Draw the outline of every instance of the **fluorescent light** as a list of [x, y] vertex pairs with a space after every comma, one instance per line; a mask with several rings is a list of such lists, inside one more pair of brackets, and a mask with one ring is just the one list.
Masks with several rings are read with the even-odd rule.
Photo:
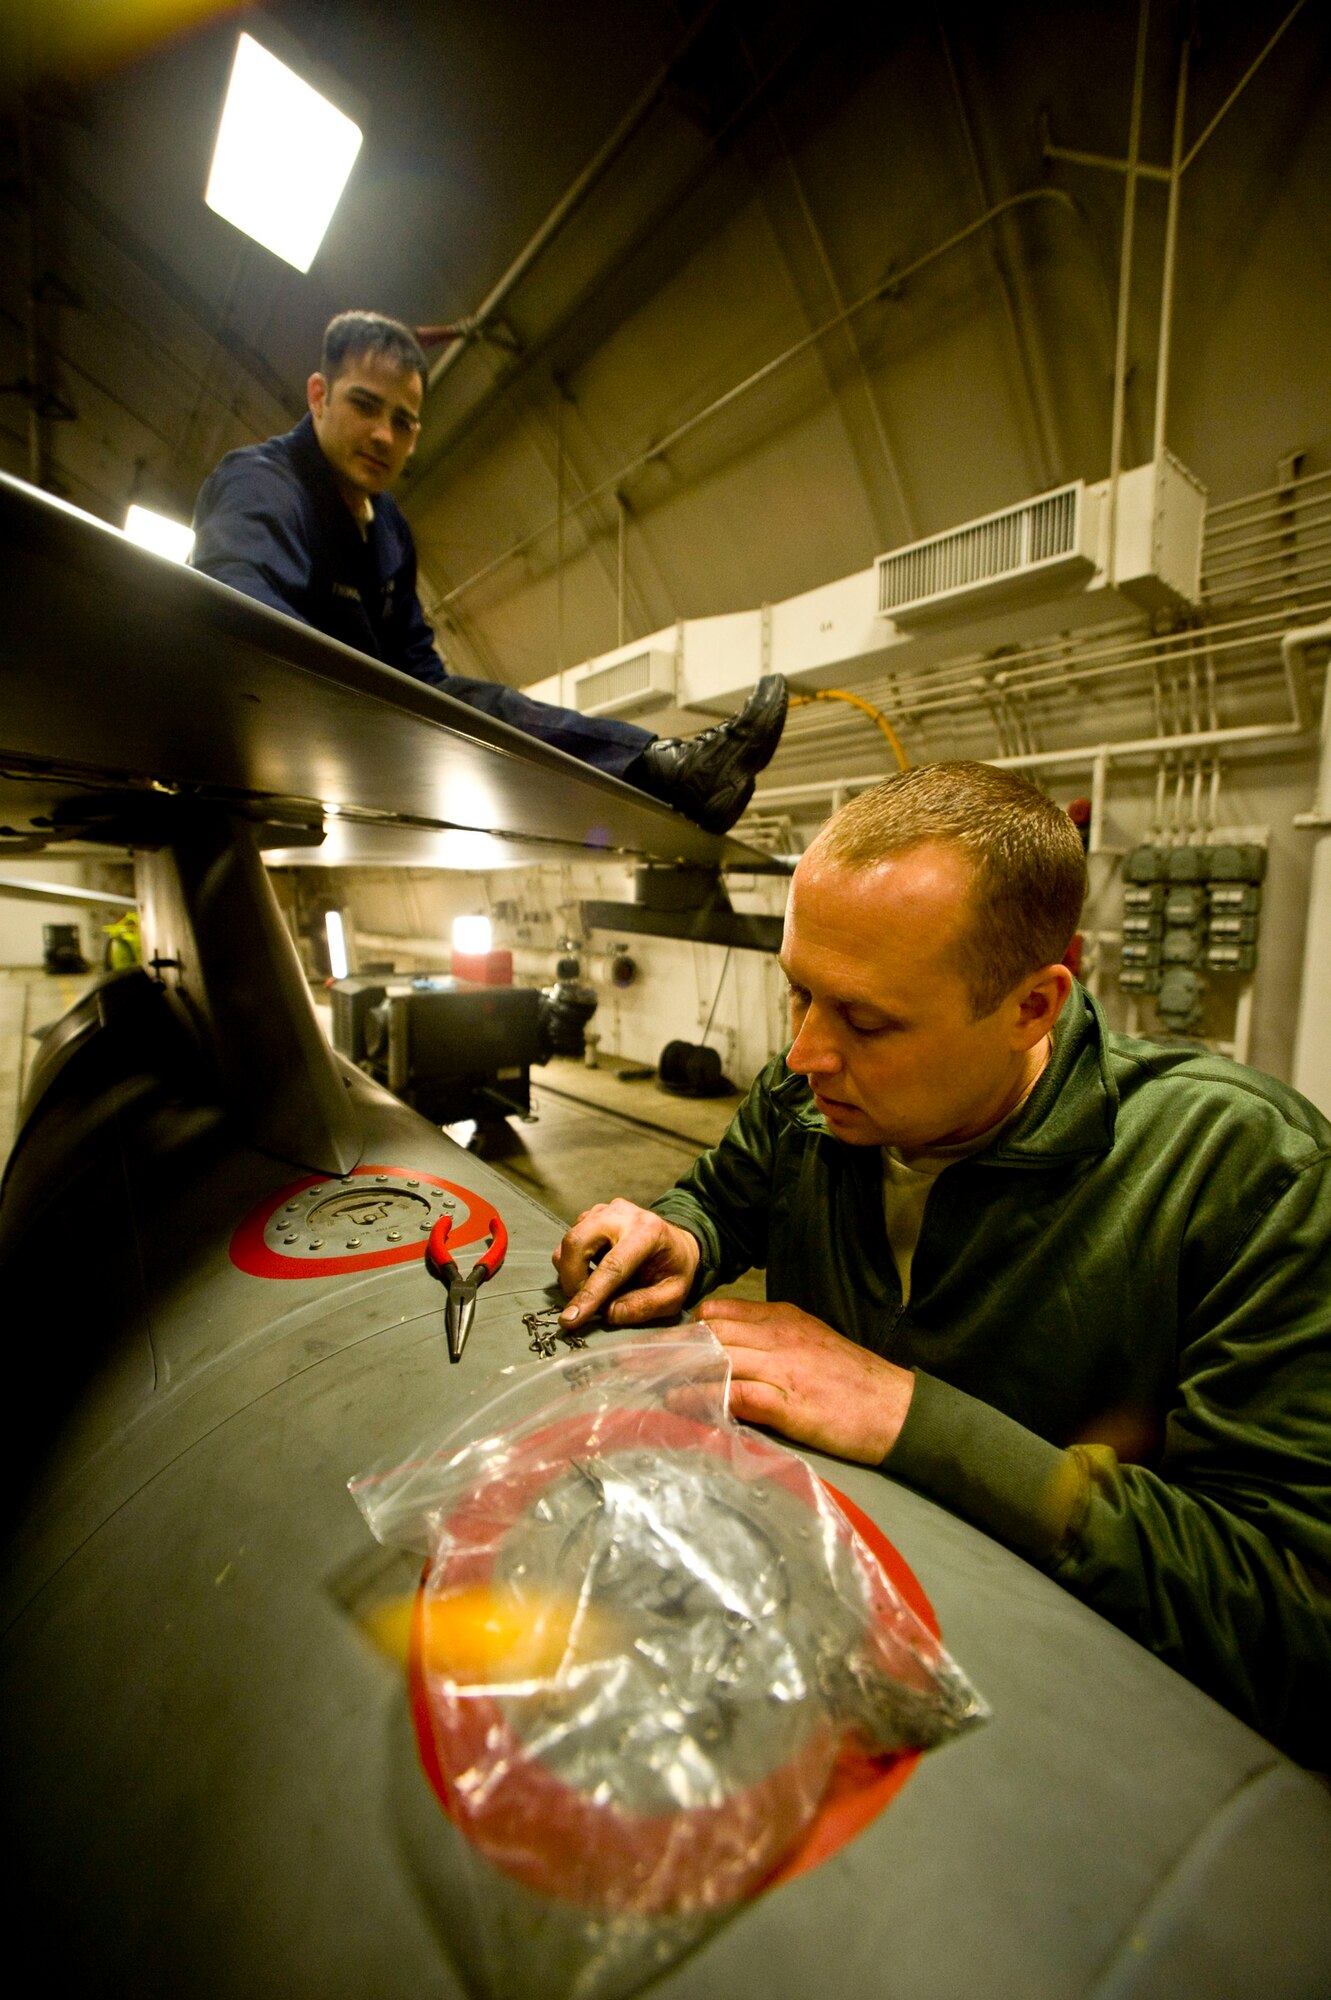
[[302, 272], [307, 272], [338, 202], [362, 142], [361, 129], [249, 35], [241, 33], [221, 119], [205, 200], [210, 208]]
[[330, 910], [326, 913], [325, 926], [331, 976], [337, 980], [348, 977], [349, 965], [342, 914], [336, 910]]
[[161, 555], [182, 563], [187, 562], [194, 543], [194, 534], [189, 526], [136, 503], [129, 506], [124, 525], [124, 533], [133, 541]]
[[492, 924], [488, 916], [472, 916], [455, 917], [452, 927], [452, 943], [455, 950], [465, 956], [483, 956], [489, 953], [492, 947]]

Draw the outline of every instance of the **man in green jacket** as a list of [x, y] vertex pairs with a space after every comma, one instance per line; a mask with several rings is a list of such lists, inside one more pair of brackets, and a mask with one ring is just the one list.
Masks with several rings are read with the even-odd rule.
[[612, 1327], [666, 1318], [751, 1267], [766, 1267], [768, 1304], [713, 1300], [704, 1315], [731, 1355], [733, 1415], [900, 1478], [963, 1515], [1045, 1570], [1295, 1756], [1331, 1768], [1331, 1126], [1288, 1087], [1194, 1047], [1143, 1042], [1112, 1032], [1062, 962], [1078, 920], [1085, 879], [1080, 839], [1065, 815], [1024, 781], [981, 764], [915, 770], [857, 798], [824, 826], [793, 879], [783, 947], [795, 1041], [761, 1073], [723, 1140], [648, 1212], [619, 1199], [582, 1215], [555, 1252], [568, 1326], [599, 1312]]

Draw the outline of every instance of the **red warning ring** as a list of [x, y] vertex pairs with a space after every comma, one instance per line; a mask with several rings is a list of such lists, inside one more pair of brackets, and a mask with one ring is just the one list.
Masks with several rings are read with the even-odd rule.
[[[804, 1838], [763, 1885], [764, 1891], [820, 1866], [863, 1830], [904, 1786], [924, 1754], [918, 1749], [876, 1757], [848, 1743], [843, 1745], [819, 1810]], [[891, 1583], [936, 1639], [942, 1639], [936, 1614], [913, 1571], [876, 1523], [828, 1481], [821, 1483], [881, 1564]]]
[[[683, 1908], [669, 1875], [675, 1814], [631, 1815], [582, 1797], [535, 1759], [527, 1757], [497, 1703], [482, 1697], [455, 1704], [444, 1715], [431, 1707], [423, 1656], [425, 1591], [423, 1575], [413, 1615], [409, 1654], [409, 1698], [421, 1767], [445, 1812], [490, 1859], [538, 1892], [577, 1903], [616, 1908], [616, 1883], [624, 1877], [648, 1875], [657, 1912]], [[867, 1825], [905, 1784], [920, 1760], [919, 1750], [877, 1757], [851, 1744], [842, 1746], [816, 1817], [801, 1842], [748, 1892], [753, 1895], [821, 1865]], [[484, 1582], [507, 1530], [548, 1481], [544, 1466], [488, 1486], [477, 1519], [466, 1501], [449, 1524], [473, 1539], [471, 1555], [449, 1566], [449, 1584]], [[730, 1823], [748, 1807], [780, 1826], [783, 1801], [798, 1799], [806, 1773], [826, 1750], [815, 1737], [800, 1755], [721, 1807], [690, 1812], [695, 1841], [714, 1838], [721, 1853], [730, 1847]], [[724, 1434], [669, 1413], [624, 1411], [610, 1420], [593, 1418], [598, 1452], [646, 1444], [725, 1452]], [[511, 1741], [513, 1777], [492, 1790], [482, 1825], [460, 1822], [452, 1810], [444, 1764], [465, 1771], [482, 1754], [493, 1755], [497, 1735]], [[917, 1578], [876, 1524], [829, 1484], [825, 1488], [880, 1562], [889, 1580], [936, 1638], [939, 1622]], [[588, 1445], [587, 1419], [571, 1419], [527, 1441], [531, 1445], [574, 1453]], [[557, 1834], [536, 1853], [512, 1834], [536, 1822]], [[793, 1461], [788, 1471], [774, 1456], [773, 1477], [799, 1493], [803, 1469]], [[625, 1870], [628, 1855], [643, 1866]]]
[[[269, 1279], [307, 1279], [341, 1275], [423, 1259], [427, 1238], [423, 1233], [417, 1240], [328, 1257], [292, 1257], [270, 1247], [265, 1238], [266, 1227], [278, 1210], [313, 1186], [339, 1184], [338, 1177], [315, 1174], [286, 1185], [253, 1209], [234, 1233], [228, 1250], [233, 1264], [248, 1275]], [[462, 1248], [486, 1235], [493, 1204], [466, 1187], [410, 1167], [362, 1165], [342, 1179], [391, 1177], [423, 1184], [450, 1194], [466, 1205], [466, 1219], [455, 1222], [450, 1238], [451, 1247]]]

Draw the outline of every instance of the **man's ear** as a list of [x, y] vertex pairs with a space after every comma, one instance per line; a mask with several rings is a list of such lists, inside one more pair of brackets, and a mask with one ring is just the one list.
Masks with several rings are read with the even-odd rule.
[[322, 373], [314, 372], [309, 376], [307, 384], [307, 404], [312, 415], [317, 418], [322, 416], [328, 397], [329, 385]]
[[1014, 996], [1017, 1002], [1016, 1030], [1017, 1046], [1029, 1049], [1054, 1027], [1072, 990], [1073, 976], [1065, 965], [1058, 963], [1045, 966], [1022, 983]]

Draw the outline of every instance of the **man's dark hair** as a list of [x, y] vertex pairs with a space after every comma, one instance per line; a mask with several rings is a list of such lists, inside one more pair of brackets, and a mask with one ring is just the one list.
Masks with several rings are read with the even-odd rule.
[[427, 385], [428, 368], [425, 356], [412, 331], [404, 324], [378, 313], [366, 311], [347, 311], [337, 315], [325, 329], [319, 371], [330, 386], [351, 360], [367, 353], [419, 373], [423, 391]]
[[1027, 780], [981, 762], [943, 762], [912, 769], [856, 796], [825, 823], [808, 850], [811, 858], [849, 869], [865, 868], [933, 842], [960, 850], [971, 865], [970, 920], [957, 946], [958, 969], [966, 984], [974, 1019], [985, 1018], [1028, 975], [1063, 958], [1078, 925], [1086, 888], [1086, 867], [1081, 837], [1066, 813]]

